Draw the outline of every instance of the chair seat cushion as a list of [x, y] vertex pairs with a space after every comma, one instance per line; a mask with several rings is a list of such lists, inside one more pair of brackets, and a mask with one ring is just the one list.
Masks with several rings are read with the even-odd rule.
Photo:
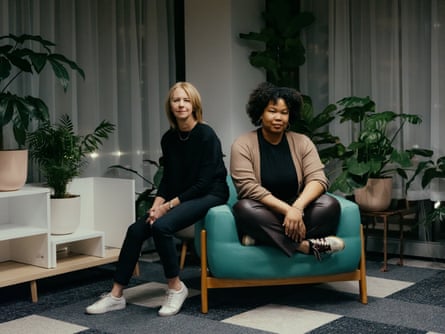
[[335, 196], [339, 201], [342, 210], [337, 235], [345, 241], [345, 250], [332, 254], [323, 254], [323, 261], [318, 261], [314, 256], [300, 253], [295, 253], [291, 258], [277, 248], [269, 246], [244, 246], [240, 243], [233, 215], [230, 206], [223, 205], [210, 209], [205, 220], [196, 225], [195, 246], [199, 255], [199, 231], [204, 227], [207, 232], [207, 253], [208, 267], [212, 276], [220, 278], [247, 279], [262, 279], [285, 278], [313, 276], [351, 272], [357, 269], [360, 259], [361, 250], [360, 227], [360, 217], [357, 205], [341, 197]]

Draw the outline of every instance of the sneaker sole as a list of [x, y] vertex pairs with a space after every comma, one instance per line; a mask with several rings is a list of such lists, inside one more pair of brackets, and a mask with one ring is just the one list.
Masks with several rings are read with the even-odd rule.
[[114, 311], [116, 311], [120, 310], [125, 309], [126, 305], [122, 306], [120, 306], [114, 307], [110, 309], [103, 311], [88, 310], [88, 307], [85, 312], [87, 314], [93, 315], [102, 314]]

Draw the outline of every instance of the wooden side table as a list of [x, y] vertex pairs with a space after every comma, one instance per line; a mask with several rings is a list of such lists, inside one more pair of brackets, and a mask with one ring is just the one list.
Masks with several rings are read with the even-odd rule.
[[[388, 271], [387, 264], [387, 247], [388, 225], [388, 221], [390, 217], [398, 217], [398, 221], [400, 229], [400, 233], [399, 237], [400, 241], [399, 252], [399, 265], [403, 266], [403, 221], [405, 216], [415, 213], [415, 207], [407, 207], [407, 208], [373, 212], [365, 211], [360, 209], [360, 211], [362, 218], [368, 218], [372, 219], [374, 223], [377, 223], [380, 218], [383, 223], [383, 254], [384, 258], [383, 262], [383, 266], [380, 270], [384, 272]], [[366, 251], [366, 246], [368, 234], [368, 226], [369, 222], [365, 219], [362, 219], [362, 224], [366, 225], [365, 226], [365, 249]]]

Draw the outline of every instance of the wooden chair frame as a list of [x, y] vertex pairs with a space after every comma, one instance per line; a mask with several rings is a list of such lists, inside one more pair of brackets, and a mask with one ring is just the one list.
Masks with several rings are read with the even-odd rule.
[[205, 314], [208, 313], [208, 289], [219, 288], [255, 287], [262, 286], [275, 286], [284, 285], [307, 284], [328, 282], [341, 281], [358, 281], [359, 285], [360, 303], [367, 304], [366, 261], [364, 243], [364, 239], [363, 226], [360, 227], [361, 247], [361, 254], [358, 267], [355, 271], [330, 275], [299, 277], [276, 279], [241, 279], [219, 278], [212, 276], [208, 269], [207, 256], [207, 232], [204, 228], [200, 233], [201, 249], [201, 312]]

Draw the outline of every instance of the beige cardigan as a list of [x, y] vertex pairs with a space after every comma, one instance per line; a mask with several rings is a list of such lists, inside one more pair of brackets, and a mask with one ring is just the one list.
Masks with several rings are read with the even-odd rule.
[[[231, 149], [230, 172], [238, 193], [238, 198], [247, 198], [259, 200], [271, 192], [261, 186], [259, 145], [256, 129], [238, 137], [232, 145]], [[324, 172], [324, 166], [320, 160], [316, 146], [307, 136], [289, 131], [285, 133], [288, 141], [293, 161], [296, 169], [298, 180], [298, 187], [300, 194], [304, 187], [304, 185], [311, 181], [318, 181], [327, 191], [328, 187], [328, 180]]]

